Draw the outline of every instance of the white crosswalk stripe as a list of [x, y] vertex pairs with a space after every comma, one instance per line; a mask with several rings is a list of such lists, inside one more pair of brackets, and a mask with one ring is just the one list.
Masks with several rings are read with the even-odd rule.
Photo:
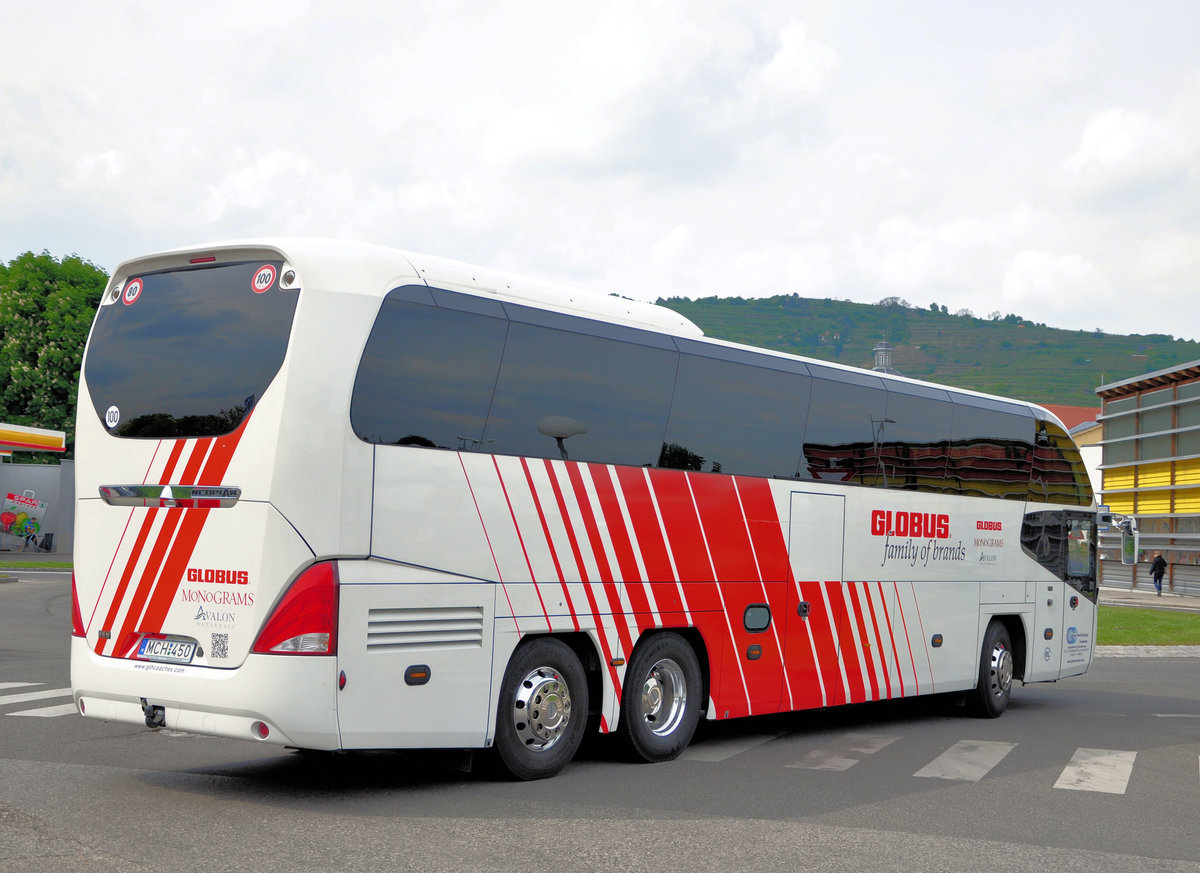
[[54, 717], [77, 714], [77, 710], [74, 703], [70, 703], [10, 713], [10, 715], [16, 716], [37, 717]]
[[1016, 747], [1014, 743], [962, 740], [914, 774], [913, 776], [972, 782], [980, 780], [997, 765]]
[[[1136, 751], [1077, 748], [1052, 787], [1058, 789], [1125, 795], [1137, 755]], [[968, 739], [958, 741], [915, 772], [914, 777], [963, 782], [980, 782], [1019, 747], [1017, 743]], [[846, 733], [782, 766], [789, 769], [845, 772], [869, 757], [883, 751], [903, 737], [860, 733]], [[786, 734], [761, 734], [703, 741], [684, 749], [681, 760], [719, 764]]]
[[744, 752], [782, 736], [781, 732], [772, 734], [748, 736], [726, 740], [709, 740], [692, 745], [685, 749], [681, 755], [681, 759], [713, 763], [719, 763]]
[[811, 751], [797, 762], [785, 765], [790, 768], [841, 771], [847, 770], [865, 757], [875, 753], [896, 741], [899, 737], [852, 733], [846, 735], [838, 741], [816, 750]]
[[1070, 790], [1078, 790], [1117, 794], [1125, 794], [1137, 753], [1129, 751], [1079, 748], [1053, 787]]
[[65, 688], [6, 695], [0, 695], [0, 706], [66, 696], [71, 696], [71, 688]]
[[[0, 694], [0, 708], [17, 704], [61, 698], [70, 698], [72, 694], [71, 688], [47, 689], [6, 694]], [[3, 712], [3, 714], [13, 716], [56, 717], [76, 713], [75, 704], [69, 703], [24, 710]], [[10, 690], [20, 688], [36, 688], [43, 683], [18, 682], [0, 683], [0, 690]]]

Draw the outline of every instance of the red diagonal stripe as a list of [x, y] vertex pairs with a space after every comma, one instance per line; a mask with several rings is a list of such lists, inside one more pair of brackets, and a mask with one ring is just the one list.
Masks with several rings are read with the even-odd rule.
[[[157, 509], [150, 509], [144, 516], [130, 554], [126, 560], [120, 581], [110, 603], [109, 609], [101, 630], [111, 633], [121, 606], [126, 596], [128, 586], [156, 517]], [[180, 458], [187, 440], [175, 440], [158, 483], [164, 485], [168, 483]], [[95, 648], [97, 654], [103, 654], [110, 640], [100, 639]], [[120, 543], [116, 548], [119, 552]]]

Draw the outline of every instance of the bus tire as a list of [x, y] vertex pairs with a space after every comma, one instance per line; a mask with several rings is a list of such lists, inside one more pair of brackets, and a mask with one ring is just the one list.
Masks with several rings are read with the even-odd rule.
[[582, 741], [589, 708], [587, 679], [580, 660], [573, 650], [560, 640], [549, 637], [537, 637], [518, 647], [509, 662], [501, 688], [496, 733], [495, 750], [501, 764], [514, 777], [524, 780], [547, 778], [558, 773], [572, 760]]
[[985, 635], [981, 653], [977, 687], [967, 694], [967, 709], [971, 715], [982, 718], [996, 718], [1004, 712], [1010, 700], [1012, 680], [1014, 669], [1010, 636], [1003, 623], [993, 619], [989, 624]]
[[702, 686], [699, 662], [693, 648], [678, 634], [667, 632], [656, 635], [635, 650], [626, 675], [621, 710], [622, 733], [633, 754], [647, 763], [673, 760], [687, 747], [697, 726], [700, 713]]

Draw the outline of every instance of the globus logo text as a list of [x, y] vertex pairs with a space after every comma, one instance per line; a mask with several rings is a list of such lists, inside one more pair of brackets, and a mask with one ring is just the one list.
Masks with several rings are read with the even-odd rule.
[[948, 514], [941, 514], [884, 510], [877, 509], [871, 512], [871, 535], [904, 538], [948, 539], [950, 535], [950, 520]]
[[204, 568], [187, 568], [187, 581], [194, 583], [233, 584], [244, 585], [248, 584], [248, 571], [227, 570]]
[[1000, 531], [1003, 529], [1001, 521], [992, 521], [978, 520], [976, 526], [977, 530]]

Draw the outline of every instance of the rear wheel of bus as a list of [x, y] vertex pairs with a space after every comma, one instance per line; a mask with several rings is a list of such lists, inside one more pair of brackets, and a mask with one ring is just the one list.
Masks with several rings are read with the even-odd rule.
[[572, 760], [581, 743], [588, 716], [588, 689], [586, 675], [578, 657], [572, 649], [560, 640], [548, 637], [539, 637], [524, 643], [515, 651], [508, 665], [501, 690], [496, 735], [495, 750], [501, 764], [512, 776], [527, 780], [546, 778], [557, 774]]
[[627, 671], [621, 710], [621, 730], [632, 752], [646, 762], [670, 761], [680, 754], [691, 740], [699, 719], [702, 686], [699, 662], [691, 646], [678, 634], [668, 632], [655, 635], [635, 650]]

